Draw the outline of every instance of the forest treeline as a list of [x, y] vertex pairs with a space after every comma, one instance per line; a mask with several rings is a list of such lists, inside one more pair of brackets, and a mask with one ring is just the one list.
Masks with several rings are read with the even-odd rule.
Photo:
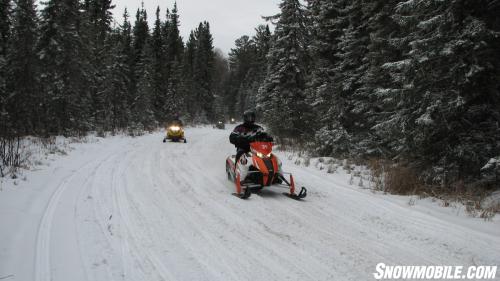
[[273, 35], [260, 26], [253, 38], [244, 36], [237, 40], [229, 58], [231, 64], [227, 100], [229, 107], [236, 116], [242, 108], [257, 108], [263, 121], [273, 133], [282, 138], [302, 142], [316, 155], [356, 159], [384, 159], [410, 168], [425, 184], [443, 186], [462, 186], [469, 183], [498, 187], [500, 176], [500, 1], [491, 0], [309, 0], [305, 5], [299, 0], [283, 0], [280, 5], [281, 14], [267, 18], [276, 25]]
[[2, 136], [78, 134], [90, 131], [111, 131], [119, 129], [147, 129], [156, 127], [176, 114], [193, 123], [205, 123], [232, 117], [238, 118], [245, 109], [257, 109], [259, 118], [278, 139], [299, 143], [315, 155], [360, 159], [385, 159], [411, 167], [425, 183], [445, 186], [458, 182], [473, 182], [489, 185], [499, 184], [500, 167], [500, 2], [495, 0], [281, 0], [280, 14], [267, 17], [269, 24], [256, 27], [255, 33], [237, 39], [227, 59], [221, 52], [215, 51], [209, 23], [203, 21], [184, 41], [179, 32], [180, 18], [175, 5], [170, 12], [157, 10], [155, 24], [149, 27], [144, 6], [137, 11], [133, 24], [126, 10], [121, 21], [114, 22], [112, 0], [48, 0], [37, 10], [34, 0], [0, 0], [0, 127]]
[[125, 10], [121, 22], [112, 16], [113, 4], [111, 0], [50, 0], [42, 3], [39, 11], [34, 0], [0, 0], [0, 118], [2, 135], [14, 136], [34, 134], [44, 136], [61, 134], [66, 135], [83, 134], [89, 131], [110, 131], [129, 128], [140, 130], [154, 128], [178, 114], [193, 122], [206, 122], [214, 118], [215, 98], [221, 76], [227, 69], [222, 53], [214, 51], [213, 40], [208, 22], [202, 22], [184, 42], [179, 32], [180, 21], [176, 3], [172, 9], [162, 12], [157, 8], [153, 27], [148, 25], [148, 16], [144, 6], [138, 9], [131, 25], [131, 15]]

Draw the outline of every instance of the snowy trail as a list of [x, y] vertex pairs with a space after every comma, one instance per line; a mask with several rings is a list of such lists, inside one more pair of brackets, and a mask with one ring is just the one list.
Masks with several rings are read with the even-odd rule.
[[40, 170], [28, 173], [28, 181], [5, 182], [0, 193], [0, 277], [9, 276], [5, 280], [63, 281], [68, 280], [315, 280], [372, 280], [376, 263], [404, 265], [499, 265], [500, 221], [487, 222], [454, 214], [453, 210], [418, 201], [415, 206], [408, 206], [408, 198], [376, 194], [348, 184], [348, 177], [342, 173], [332, 175], [310, 168], [299, 167], [285, 161], [284, 168], [294, 174], [299, 184], [309, 187], [309, 197], [302, 203], [281, 196], [282, 190], [265, 191], [244, 201], [230, 195], [234, 187], [227, 181], [224, 169], [224, 158], [235, 149], [227, 141], [228, 131], [205, 128], [187, 129], [188, 144], [162, 143], [160, 133], [136, 138], [114, 137], [95, 143], [77, 145], [76, 150]]

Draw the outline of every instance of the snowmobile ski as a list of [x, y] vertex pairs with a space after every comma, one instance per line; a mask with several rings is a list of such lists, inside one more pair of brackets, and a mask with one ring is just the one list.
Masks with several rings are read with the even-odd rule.
[[241, 199], [248, 199], [251, 195], [252, 193], [250, 188], [245, 188], [243, 193], [233, 193], [233, 195]]
[[300, 192], [298, 193], [300, 194], [290, 193], [282, 193], [285, 195], [290, 198], [295, 200], [299, 200], [304, 199], [307, 195], [307, 189], [304, 187], [302, 187]]

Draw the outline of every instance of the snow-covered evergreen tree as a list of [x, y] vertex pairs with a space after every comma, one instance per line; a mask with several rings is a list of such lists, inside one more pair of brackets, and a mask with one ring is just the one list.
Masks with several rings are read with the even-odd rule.
[[153, 97], [154, 89], [153, 91], [154, 78], [152, 74], [154, 72], [153, 68], [153, 64], [151, 60], [152, 56], [151, 44], [146, 44], [140, 61], [137, 66], [136, 77], [139, 77], [137, 88], [136, 98], [131, 106], [133, 111], [134, 121], [136, 125], [140, 125], [140, 128], [148, 130], [153, 129], [157, 125], [154, 114], [153, 101]]
[[[0, 118], [3, 134], [75, 134], [97, 129], [101, 131], [120, 129], [132, 125], [138, 128], [147, 128], [171, 118], [174, 114], [187, 112], [204, 120], [214, 119], [214, 99], [223, 89], [227, 68], [215, 67], [212, 35], [208, 23], [204, 22], [193, 33], [188, 50], [184, 51], [184, 45], [179, 30], [179, 16], [176, 3], [164, 22], [158, 16], [152, 34], [150, 34], [144, 4], [137, 12], [135, 24], [132, 28], [125, 9], [123, 24], [119, 26], [112, 26], [112, 0], [69, 0], [44, 2], [40, 20], [36, 12], [34, 0], [0, 0]], [[223, 65], [225, 60], [221, 56], [218, 66]]]
[[113, 46], [106, 44], [109, 42], [108, 37], [111, 32], [111, 23], [113, 20], [111, 10], [114, 6], [112, 5], [111, 0], [83, 0], [82, 12], [80, 24], [82, 30], [78, 33], [85, 45], [85, 49], [87, 53], [92, 73], [90, 76], [92, 83], [88, 86], [92, 101], [91, 103], [93, 120], [94, 124], [99, 130], [108, 129], [110, 125], [109, 120], [111, 114], [109, 104], [106, 102], [111, 98], [104, 94], [108, 94], [106, 87], [107, 66], [105, 63], [111, 54]]
[[[402, 73], [404, 68], [389, 70], [393, 66], [397, 67], [402, 64], [386, 64], [390, 62], [400, 61], [403, 52], [404, 30], [400, 28], [394, 16], [394, 8], [400, 0], [383, 1], [378, 0], [373, 2], [373, 8], [367, 16], [368, 30], [370, 34], [370, 40], [367, 47], [366, 59], [368, 63], [368, 67], [361, 79], [362, 84], [357, 94], [358, 99], [357, 107], [362, 109], [366, 126], [370, 130], [365, 136], [365, 150], [370, 156], [390, 158], [394, 157], [394, 152], [399, 145], [400, 138], [396, 136], [401, 133], [398, 118], [389, 118], [397, 109], [397, 97], [403, 95], [405, 91], [401, 84], [399, 79], [393, 80], [391, 74]], [[404, 75], [398, 77], [404, 78]]]
[[349, 25], [348, 19], [343, 12], [346, 5], [346, 1], [332, 1], [318, 0], [309, 2], [309, 12], [312, 18], [309, 27], [313, 43], [310, 48], [313, 59], [314, 65], [311, 78], [308, 84], [308, 104], [314, 108], [316, 121], [312, 123], [316, 131], [316, 149], [319, 153], [323, 154], [340, 156], [348, 154], [352, 145], [351, 136], [345, 127], [345, 122], [347, 114], [347, 107], [348, 97], [342, 94], [342, 87], [333, 82], [335, 80], [342, 80], [344, 73], [337, 70], [343, 59], [341, 56], [341, 42], [343, 38], [343, 32]]
[[220, 49], [216, 49], [214, 52], [214, 64], [212, 76], [213, 78], [213, 83], [212, 87], [214, 95], [213, 116], [213, 120], [217, 122], [225, 119], [226, 113], [226, 107], [224, 103], [225, 88], [228, 78], [229, 68], [228, 61]]
[[402, 86], [406, 91], [398, 101], [400, 105], [397, 115], [401, 120], [402, 138], [401, 152], [414, 159], [426, 159], [421, 163], [428, 168], [430, 163], [436, 167], [432, 170], [443, 170], [447, 173], [439, 175], [439, 180], [446, 183], [469, 176], [478, 176], [481, 168], [498, 150], [499, 96], [499, 65], [498, 54], [500, 24], [491, 14], [500, 12], [500, 5], [494, 1], [459, 1], [455, 0], [443, 1], [422, 0], [402, 2], [395, 9], [395, 15], [409, 32], [405, 40], [407, 51], [403, 56], [404, 60], [400, 61], [406, 69], [405, 75], [412, 78]]
[[131, 24], [129, 20], [129, 14], [126, 8], [123, 15], [123, 22], [121, 28], [119, 32], [120, 36], [121, 53], [121, 57], [123, 57], [125, 65], [125, 72], [127, 77], [127, 81], [126, 103], [128, 106], [131, 105], [134, 99], [135, 91], [134, 93], [135, 87], [134, 64], [135, 56], [134, 51], [132, 46], [133, 42], [132, 32], [132, 28]]
[[255, 30], [255, 34], [252, 38], [254, 45], [256, 56], [254, 63], [257, 74], [260, 76], [259, 79], [265, 76], [265, 72], [267, 67], [267, 56], [269, 52], [271, 45], [272, 35], [270, 31], [269, 25], [259, 25]]
[[152, 102], [156, 120], [161, 120], [165, 119], [166, 112], [165, 111], [165, 105], [168, 104], [166, 92], [168, 83], [167, 71], [165, 65], [167, 64], [166, 53], [166, 44], [165, 39], [162, 33], [162, 23], [160, 19], [160, 8], [157, 6], [156, 15], [156, 19], [150, 41], [149, 40], [151, 51], [151, 63], [153, 64], [151, 69], [152, 83]]
[[6, 135], [11, 127], [9, 122], [9, 118], [7, 108], [7, 104], [9, 97], [6, 87], [7, 79], [6, 81], [7, 61], [7, 52], [10, 36], [11, 20], [10, 16], [11, 10], [11, 0], [0, 0], [0, 124], [0, 136]]
[[[251, 69], [255, 59], [255, 50], [250, 37], [245, 35], [239, 38], [235, 42], [235, 48], [231, 49], [229, 56], [229, 63], [231, 74], [227, 85], [228, 91], [225, 101], [230, 110], [230, 115], [239, 117], [246, 108], [245, 103], [246, 88], [242, 85], [248, 77], [247, 74]], [[241, 93], [245, 91], [245, 95]]]
[[36, 131], [42, 126], [37, 117], [44, 113], [39, 111], [38, 105], [41, 100], [38, 90], [37, 73], [38, 62], [35, 49], [38, 36], [37, 31], [37, 22], [36, 7], [33, 0], [17, 0], [13, 15], [13, 24], [11, 37], [7, 57], [7, 67], [6, 72], [7, 84], [6, 88], [10, 97], [7, 106], [12, 124], [20, 134], [27, 134], [31, 132]]
[[196, 109], [193, 105], [197, 102], [195, 94], [194, 69], [194, 63], [196, 47], [196, 36], [194, 31], [192, 31], [186, 43], [186, 46], [184, 51], [182, 69], [183, 76], [182, 80], [181, 91], [184, 101], [184, 113], [189, 118], [187, 119], [192, 120], [196, 114]]
[[214, 95], [212, 87], [213, 83], [212, 77], [214, 64], [214, 54], [213, 39], [210, 30], [209, 22], [202, 22], [199, 26], [195, 33], [197, 34], [196, 41], [196, 46], [194, 59], [193, 78], [196, 84], [196, 97], [197, 103], [194, 105], [197, 109], [197, 113], [201, 116], [207, 116], [208, 120], [207, 121], [213, 120], [213, 111]]
[[493, 50], [497, 49], [499, 25], [492, 15], [500, 9], [496, 2], [412, 0], [406, 1], [332, 1], [314, 0], [309, 2], [314, 67], [308, 89], [311, 93], [308, 102], [316, 110], [318, 119], [317, 147], [321, 153], [350, 157], [375, 156], [404, 160], [426, 172], [430, 179], [438, 179], [441, 184], [473, 176], [478, 177], [480, 169], [495, 153], [498, 148], [498, 109], [498, 88], [498, 56]]
[[179, 31], [180, 21], [178, 12], [177, 3], [175, 2], [172, 10], [169, 14], [167, 20], [169, 25], [166, 25], [166, 29], [167, 33], [166, 36], [168, 39], [166, 43], [166, 48], [168, 63], [167, 67], [170, 67], [171, 71], [175, 71], [176, 65], [178, 66], [182, 61], [184, 45]]
[[279, 136], [285, 137], [298, 138], [311, 133], [306, 129], [308, 122], [303, 118], [309, 110], [305, 101], [305, 96], [306, 78], [308, 74], [307, 63], [307, 51], [306, 40], [307, 32], [305, 24], [304, 12], [304, 8], [298, 0], [283, 0], [280, 6], [281, 10], [281, 14], [276, 17], [278, 20], [276, 25], [273, 44], [269, 52], [269, 59], [268, 64], [267, 77], [259, 92], [257, 104], [259, 111], [262, 115], [263, 119], [272, 131]]
[[79, 1], [75, 0], [56, 1], [50, 0], [46, 4], [42, 12], [41, 35], [37, 48], [41, 64], [41, 71], [39, 75], [43, 98], [41, 106], [41, 111], [46, 113], [42, 122], [46, 127], [47, 133], [58, 133], [71, 134], [75, 132], [80, 133], [89, 129], [92, 124], [90, 111], [91, 107], [88, 86], [91, 74], [83, 43], [79, 31], [79, 25], [81, 17]]
[[168, 14], [166, 28], [166, 36], [167, 40], [165, 48], [166, 48], [166, 62], [165, 69], [167, 76], [167, 89], [166, 102], [164, 110], [168, 117], [170, 118], [177, 114], [181, 114], [183, 110], [185, 102], [184, 95], [182, 94], [183, 66], [184, 44], [179, 30], [180, 22], [178, 12], [177, 3], [175, 3], [172, 11]]
[[104, 82], [101, 89], [103, 97], [105, 97], [104, 102], [106, 113], [106, 127], [104, 129], [108, 131], [126, 128], [130, 124], [131, 116], [131, 111], [129, 105], [129, 98], [130, 94], [129, 89], [130, 80], [129, 58], [127, 54], [127, 50], [130, 46], [122, 36], [123, 30], [118, 29], [110, 32], [105, 43], [109, 52], [105, 59], [104, 64], [107, 66], [104, 72]]
[[139, 81], [141, 78], [143, 73], [142, 64], [143, 56], [146, 52], [144, 50], [150, 35], [149, 32], [149, 28], [147, 18], [147, 13], [144, 7], [144, 3], [142, 3], [142, 7], [136, 11], [136, 19], [132, 31], [132, 39], [133, 37], [132, 46], [133, 57], [132, 61], [131, 70], [133, 74], [131, 81], [132, 89], [132, 94], [133, 96], [137, 94]]

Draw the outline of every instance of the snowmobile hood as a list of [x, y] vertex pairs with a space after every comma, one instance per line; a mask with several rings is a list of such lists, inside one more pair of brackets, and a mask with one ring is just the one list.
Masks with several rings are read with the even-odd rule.
[[272, 151], [273, 143], [271, 142], [252, 142], [250, 145], [252, 150], [258, 153], [260, 153], [264, 155], [270, 155]]

